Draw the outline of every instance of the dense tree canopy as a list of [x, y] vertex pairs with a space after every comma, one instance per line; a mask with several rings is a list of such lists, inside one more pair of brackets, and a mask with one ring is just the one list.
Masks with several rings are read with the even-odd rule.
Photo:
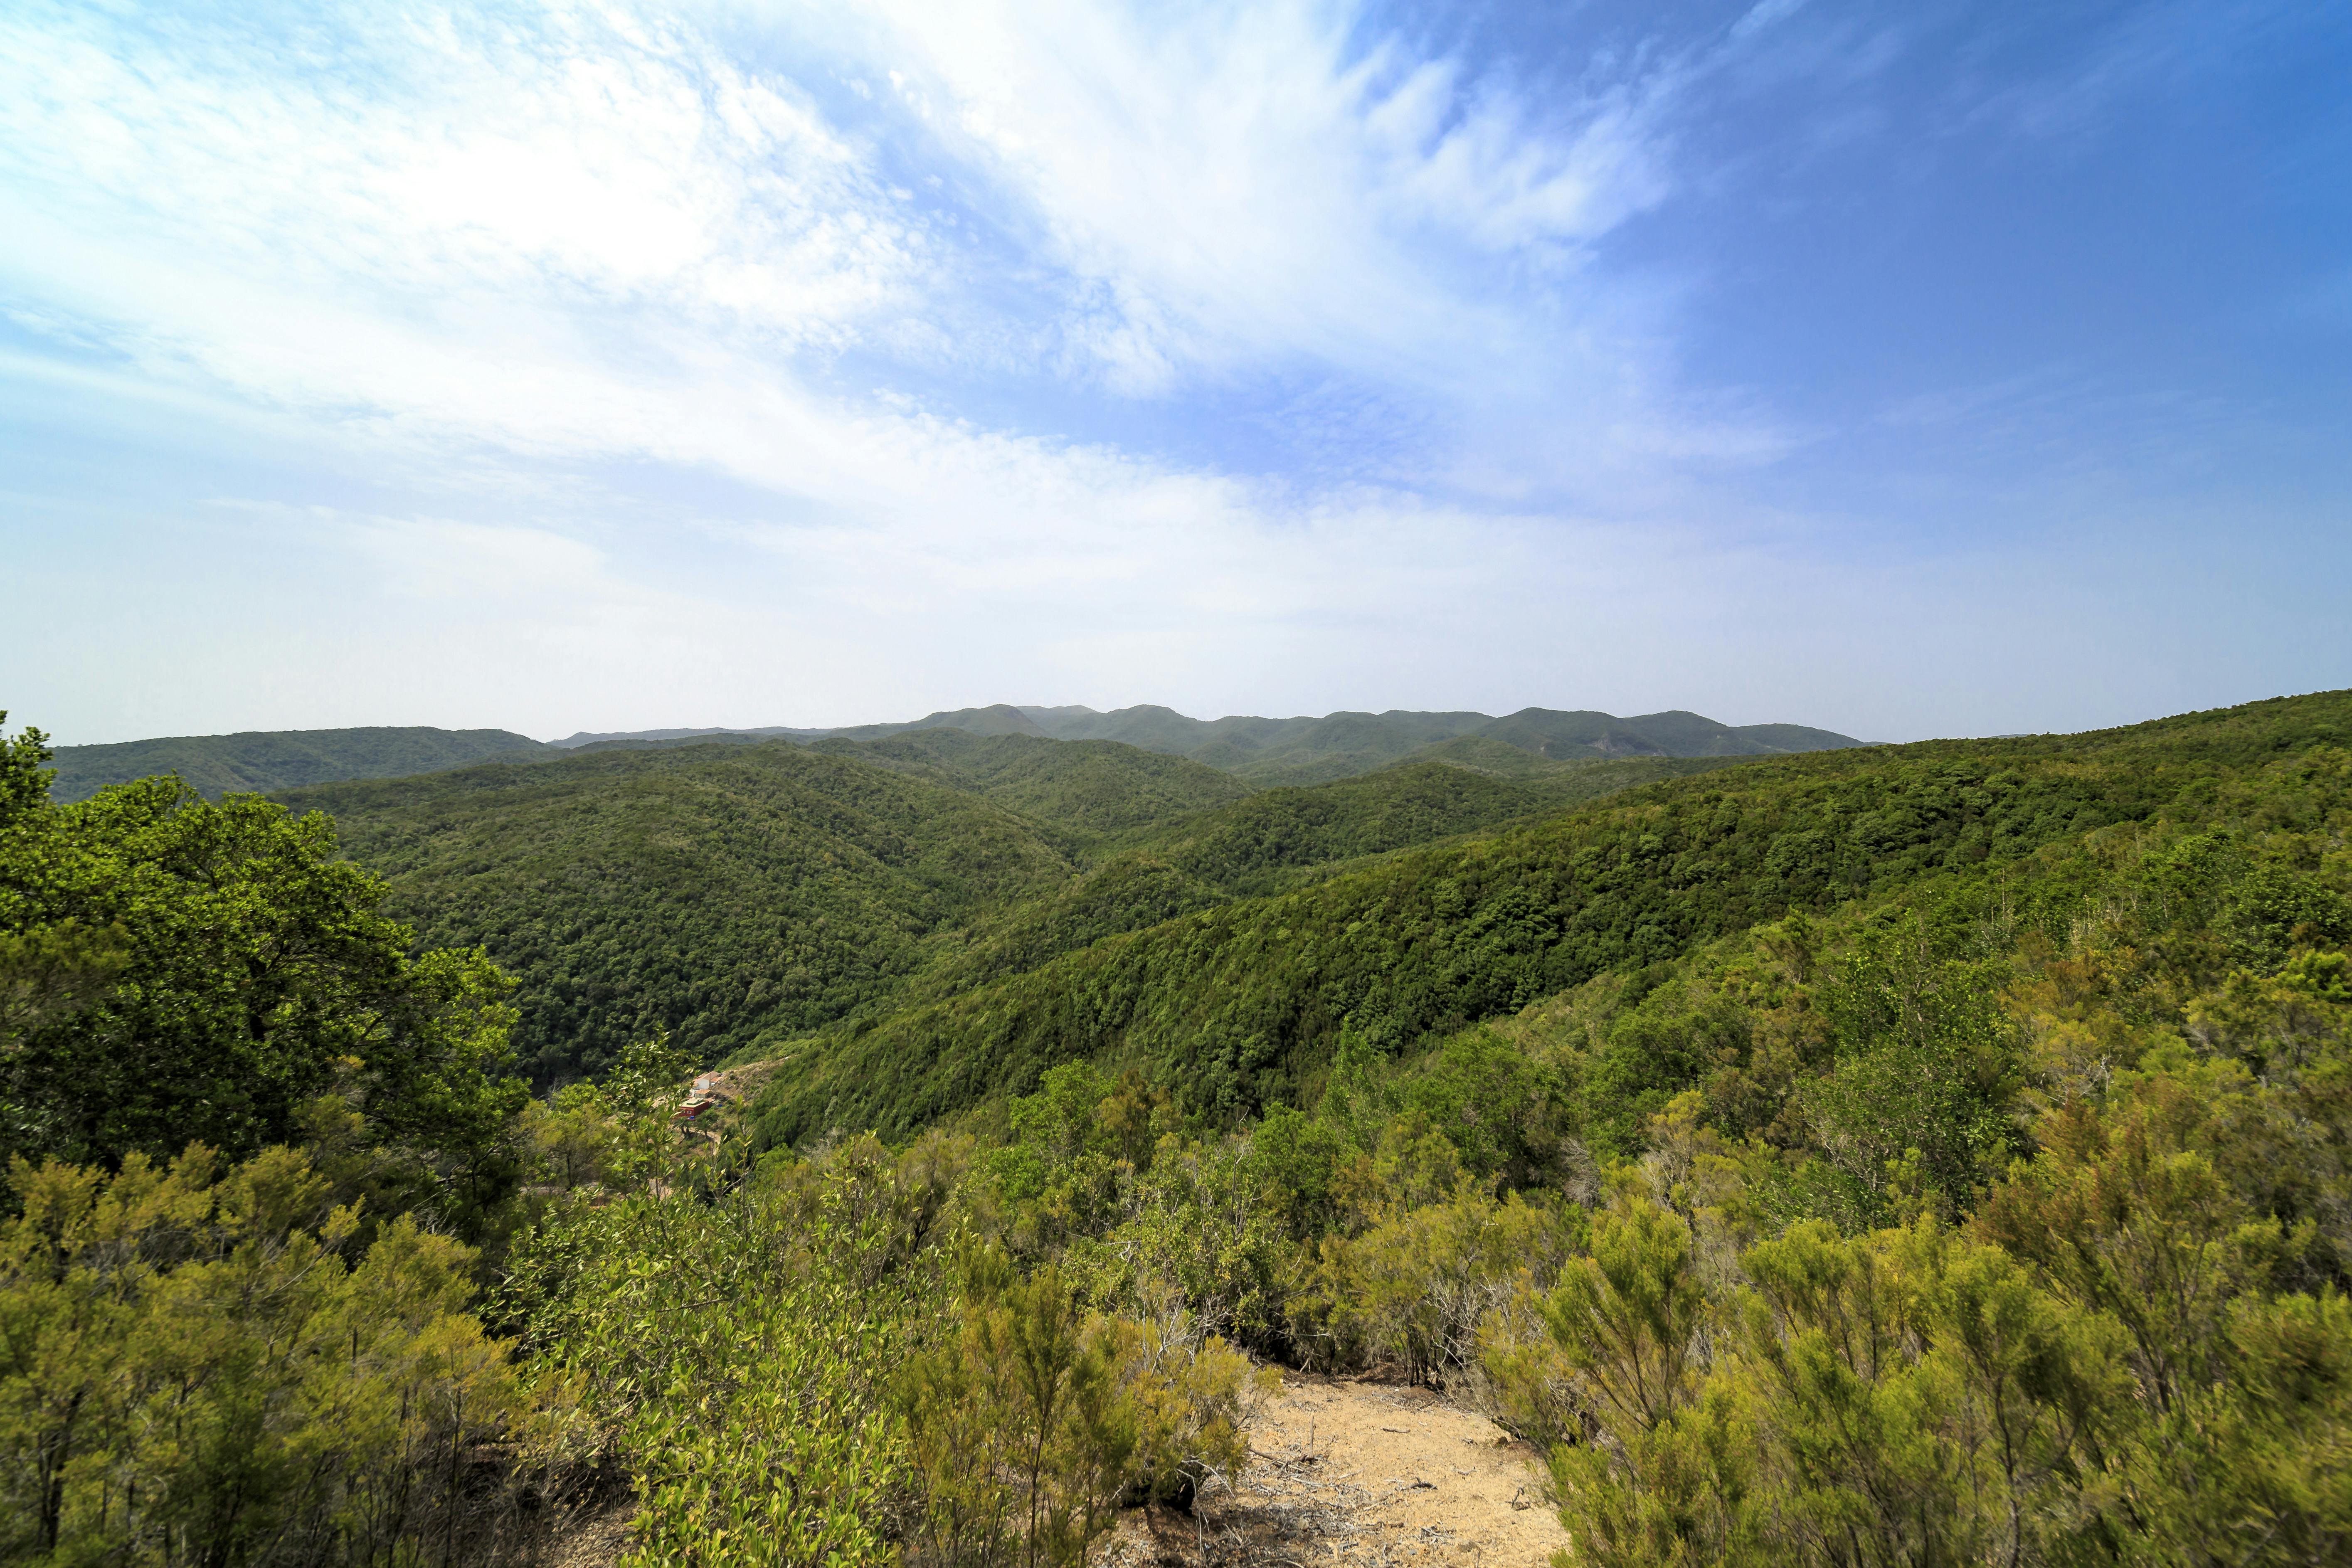
[[[2110, 825], [2210, 810], [2225, 781], [2332, 734], [2352, 703], [2329, 696], [2263, 713], [2262, 707], [2088, 736], [1852, 750], [1747, 763], [1733, 770], [1670, 781], [1483, 837], [1410, 851], [1292, 892], [1217, 904], [1075, 951], [1034, 969], [856, 1026], [793, 1055], [803, 1067], [772, 1088], [770, 1134], [789, 1142], [838, 1123], [904, 1130], [1026, 1088], [1058, 1062], [1096, 1058], [1143, 1062], [1195, 1111], [1230, 1119], [1312, 1098], [1346, 1025], [1390, 1053], [1410, 1049], [1477, 1019], [1512, 1012], [1606, 972], [1637, 972], [1791, 910], [1824, 910], [1850, 900], [1902, 896], [1937, 879], [1992, 876], [2042, 847]], [[1249, 863], [1264, 846], [1317, 829], [1306, 813], [1267, 813], [1259, 796], [1223, 815], [1254, 830], [1220, 829], [1226, 860]], [[1192, 844], [1216, 839], [1187, 824]]]
[[1593, 797], [1715, 761], [1598, 762], [1519, 781], [1429, 762], [1325, 786], [1256, 792], [1198, 763], [1116, 743], [928, 730], [877, 741], [621, 746], [530, 765], [498, 764], [415, 778], [322, 786], [280, 796], [296, 809], [331, 812], [348, 854], [390, 884], [386, 905], [433, 945], [481, 946], [519, 982], [517, 1046], [534, 1079], [547, 1086], [609, 1069], [626, 1043], [658, 1028], [706, 1062], [919, 998], [950, 994], [1180, 913], [1326, 875], [1338, 866]]
[[479, 952], [411, 953], [410, 931], [380, 912], [383, 884], [337, 856], [333, 828], [323, 816], [299, 817], [252, 795], [213, 805], [170, 778], [144, 780], [61, 806], [36, 793], [42, 751], [36, 735], [10, 747], [6, 815], [0, 822], [0, 994], [7, 999], [0, 1053], [0, 1154], [114, 1163], [133, 1151], [165, 1159], [195, 1140], [238, 1158], [293, 1137], [303, 1104], [331, 1089], [345, 1089], [385, 1139], [448, 1152], [482, 1146], [517, 1112], [526, 1090], [509, 1072], [507, 983]]

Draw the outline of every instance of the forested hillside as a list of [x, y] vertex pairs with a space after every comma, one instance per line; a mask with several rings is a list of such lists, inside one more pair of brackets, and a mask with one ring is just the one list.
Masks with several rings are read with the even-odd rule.
[[1708, 770], [1720, 761], [1607, 762], [1555, 767], [1539, 781], [1498, 779], [1454, 766], [1413, 763], [1324, 785], [1271, 789], [1214, 810], [1176, 816], [1103, 840], [1084, 870], [1058, 890], [1003, 913], [938, 959], [886, 1005], [954, 996], [992, 980], [1025, 972], [1105, 938], [1144, 929], [1182, 914], [1338, 875], [1348, 866], [1612, 794], [1665, 776]]
[[234, 792], [267, 793], [338, 780], [395, 777], [445, 770], [495, 756], [523, 757], [542, 752], [540, 742], [500, 730], [451, 731], [423, 727], [247, 732], [57, 748], [54, 796], [62, 802], [85, 799], [104, 786], [173, 772], [209, 800]]
[[[2352, 704], [2330, 696], [2084, 735], [1843, 751], [1749, 763], [1736, 773], [1672, 781], [1496, 837], [1424, 850], [1297, 892], [1209, 909], [1073, 953], [1040, 970], [871, 1023], [796, 1054], [803, 1068], [772, 1088], [767, 1135], [790, 1142], [835, 1123], [906, 1130], [1024, 1087], [1058, 1062], [1094, 1059], [1141, 1064], [1195, 1112], [1230, 1119], [1313, 1095], [1347, 1026], [1384, 1053], [1402, 1050], [1466, 1022], [1514, 1010], [1603, 973], [1670, 961], [1698, 944], [1784, 914], [1901, 890], [1932, 875], [2007, 865], [2048, 843], [2192, 803], [2220, 779], [2347, 725]], [[1262, 841], [1242, 832], [1221, 854], [1244, 858]]]
[[1069, 836], [1074, 846], [1153, 826], [1187, 814], [1244, 799], [1252, 793], [1248, 785], [1191, 761], [1108, 742], [1055, 742], [1004, 733], [986, 738], [959, 728], [934, 728], [864, 742], [837, 738], [814, 743], [817, 752], [929, 777], [985, 796], [1034, 820], [1047, 831]]
[[688, 1050], [711, 1058], [748, 1043], [760, 1026], [812, 1028], [885, 993], [919, 967], [927, 937], [1057, 885], [1074, 871], [1067, 838], [917, 767], [888, 768], [777, 743], [594, 752], [548, 764], [488, 766], [404, 780], [327, 786], [282, 796], [292, 809], [331, 813], [351, 858], [390, 880], [390, 908], [415, 924], [426, 945], [482, 945], [523, 984], [517, 1046], [537, 1075], [559, 1079], [607, 1068], [626, 1041], [665, 1027]]
[[345, 780], [403, 778], [488, 761], [535, 761], [593, 749], [635, 749], [718, 742], [875, 742], [899, 737], [915, 745], [936, 735], [1110, 741], [1196, 761], [1261, 786], [1311, 784], [1353, 776], [1420, 755], [1502, 773], [1533, 773], [1549, 762], [1639, 756], [1696, 757], [1773, 754], [1855, 745], [1850, 738], [1791, 724], [1726, 727], [1694, 714], [1675, 712], [1629, 719], [1530, 709], [1498, 721], [1476, 713], [1337, 713], [1318, 719], [1196, 721], [1160, 708], [1134, 708], [1106, 714], [1082, 708], [1026, 709], [1002, 705], [933, 713], [919, 721], [832, 729], [672, 729], [574, 735], [548, 744], [499, 730], [449, 731], [423, 727], [244, 732], [58, 748], [54, 752], [55, 798], [82, 800], [107, 785], [174, 773], [210, 800], [236, 792], [274, 793]]
[[285, 793], [284, 805], [334, 816], [346, 854], [390, 881], [389, 910], [415, 924], [426, 945], [479, 945], [520, 980], [518, 1044], [536, 1079], [549, 1083], [604, 1068], [628, 1040], [658, 1027], [706, 1061], [880, 1008], [895, 994], [947, 995], [1117, 934], [1356, 858], [1464, 833], [1693, 763], [1594, 763], [1516, 783], [1430, 763], [1321, 788], [1263, 793], [1199, 763], [1108, 742], [1061, 742], [932, 728], [872, 742], [606, 742], [555, 760]]
[[1416, 754], [1449, 757], [1449, 745], [1468, 742], [1491, 755], [1498, 745], [1542, 762], [1636, 756], [1679, 757], [1758, 755], [1850, 747], [1862, 743], [1833, 732], [1783, 723], [1734, 727], [1680, 710], [1623, 719], [1604, 713], [1528, 709], [1500, 719], [1472, 712], [1336, 713], [1318, 718], [1275, 719], [1231, 717], [1203, 722], [1160, 707], [1145, 706], [1102, 713], [1081, 708], [1023, 710], [1048, 734], [1060, 738], [1105, 738], [1187, 755], [1264, 784], [1311, 784], [1360, 773]]
[[1047, 733], [1023, 710], [1003, 703], [988, 707], [936, 711], [919, 720], [841, 727], [799, 728], [778, 726], [731, 729], [720, 727], [604, 732], [582, 731], [551, 744], [566, 749], [608, 742], [645, 739], [668, 740], [731, 736], [755, 740], [781, 738], [800, 741], [842, 739], [854, 741], [880, 739], [928, 730], [954, 729], [982, 738], [1014, 734], [1044, 739]]
[[992, 707], [940, 711], [909, 722], [833, 730], [649, 731], [627, 734], [574, 735], [563, 746], [636, 739], [674, 740], [698, 734], [812, 741], [828, 738], [866, 741], [940, 730], [960, 730], [975, 735], [1110, 741], [1193, 759], [1265, 786], [1312, 784], [1370, 772], [1418, 754], [1441, 758], [1500, 755], [1531, 763], [1632, 757], [1678, 758], [1767, 755], [1850, 747], [1863, 743], [1832, 731], [1790, 724], [1729, 726], [1682, 710], [1620, 719], [1607, 713], [1528, 709], [1500, 719], [1476, 712], [1347, 712], [1279, 719], [1239, 715], [1202, 721], [1152, 704], [1104, 712], [1079, 706], [1020, 708], [1000, 703]]

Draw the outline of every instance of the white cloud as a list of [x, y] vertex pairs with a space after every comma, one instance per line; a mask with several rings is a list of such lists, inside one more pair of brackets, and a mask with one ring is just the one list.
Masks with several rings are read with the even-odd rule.
[[[1156, 23], [1068, 0], [1057, 5], [883, 9], [896, 27], [798, 39], [812, 80], [825, 47], [896, 83], [898, 100], [931, 128], [960, 182], [993, 180], [999, 226], [1031, 214], [1037, 247], [988, 279], [947, 211], [929, 216], [788, 77], [730, 58], [698, 23], [673, 16], [525, 9], [478, 18], [331, 11], [310, 54], [278, 46], [268, 22], [163, 20], [140, 27], [97, 11], [25, 11], [0, 37], [0, 200], [22, 233], [12, 291], [103, 329], [160, 372], [175, 362], [250, 396], [427, 425], [464, 423], [476, 401], [499, 405], [479, 436], [543, 445], [512, 427], [572, 425], [569, 439], [627, 451], [646, 390], [726, 363], [803, 398], [819, 351], [1036, 355], [1034, 314], [1129, 394], [1171, 391], [1190, 378], [1323, 367], [1439, 405], [1439, 429], [1475, 426], [1475, 410], [1507, 397], [1558, 404], [1553, 428], [1607, 447], [1619, 428], [1676, 419], [1658, 395], [1657, 340], [1634, 300], [1579, 281], [1574, 253], [1668, 192], [1661, 118], [1674, 73], [1636, 75], [1548, 104], [1382, 42], [1351, 55], [1347, 13], [1295, 3], [1187, 10]], [[637, 389], [619, 401], [578, 376], [586, 363]], [[575, 386], [559, 415], [536, 365]], [[1033, 296], [1005, 318], [981, 297]], [[514, 367], [485, 382], [484, 359]]]
[[159, 25], [160, 34], [107, 27], [101, 13], [23, 14], [0, 35], [11, 68], [0, 109], [14, 195], [117, 240], [125, 220], [137, 221], [148, 247], [235, 263], [280, 285], [342, 294], [373, 290], [378, 304], [459, 283], [470, 292], [553, 285], [607, 304], [656, 294], [664, 304], [791, 336], [828, 336], [906, 288], [921, 260], [921, 239], [893, 221], [857, 158], [783, 83], [746, 74], [677, 25], [626, 26], [558, 11], [466, 25], [446, 16], [384, 21], [346, 9], [331, 14], [339, 47], [330, 60], [281, 58], [262, 22]]
[[[1416, 58], [1396, 42], [1354, 43], [1360, 19], [1345, 7], [1296, 3], [1195, 5], [1144, 16], [1075, 0], [1023, 0], [1023, 4], [887, 5], [906, 65], [891, 74], [902, 98], [961, 158], [993, 174], [1010, 198], [1034, 211], [1053, 256], [1096, 289], [1075, 333], [1130, 391], [1163, 390], [1186, 372], [1223, 372], [1296, 356], [1456, 396], [1501, 376], [1521, 384], [1530, 331], [1568, 354], [1578, 345], [1515, 292], [1506, 254], [1551, 264], [1539, 296], [1569, 286], [1568, 257], [1669, 189], [1657, 109], [1673, 93], [1672, 73], [1652, 73], [1542, 101], [1496, 82], [1467, 80], [1456, 61]], [[1569, 316], [1585, 332], [1605, 324], [1570, 291]]]
[[[554, 600], [573, 604], [641, 602], [647, 596], [623, 592], [610, 574], [606, 553], [590, 542], [544, 530], [429, 518], [362, 520], [353, 524], [355, 544], [373, 560], [380, 579], [396, 584], [401, 592], [419, 599], [482, 602], [509, 605], [526, 599]], [[341, 522], [331, 515], [321, 521]]]
[[[333, 12], [310, 55], [277, 46], [266, 24], [161, 20], [142, 29], [98, 12], [26, 12], [0, 34], [0, 204], [23, 243], [8, 266], [11, 291], [101, 335], [154, 375], [190, 377], [262, 404], [310, 409], [352, 434], [442, 444], [490, 442], [549, 458], [630, 455], [708, 466], [834, 504], [903, 500], [909, 474], [1001, 462], [929, 448], [997, 438], [863, 398], [888, 387], [824, 380], [835, 351], [944, 353], [991, 341], [999, 357], [1041, 341], [1018, 319], [990, 320], [977, 295], [1002, 292], [888, 175], [790, 79], [732, 58], [698, 24], [674, 16], [525, 9], [486, 19]], [[1385, 43], [1351, 57], [1345, 14], [1288, 4], [1191, 12], [1162, 24], [1069, 4], [891, 13], [897, 27], [808, 47], [863, 49], [940, 133], [960, 182], [975, 167], [1043, 226], [1044, 249], [1012, 265], [1041, 289], [1061, 340], [1108, 363], [1127, 392], [1167, 389], [1185, 378], [1308, 365], [1373, 379], [1416, 409], [1421, 475], [1515, 494], [1573, 468], [1591, 480], [1667, 452], [1756, 450], [1740, 420], [1693, 419], [1659, 395], [1663, 368], [1622, 299], [1584, 298], [1565, 257], [1665, 192], [1657, 115], [1673, 85], [1661, 72], [1546, 107]], [[1548, 430], [1537, 451], [1496, 451], [1487, 435], [1533, 417]], [[1496, 252], [1549, 271], [1534, 289], [1500, 287]]]
[[[1581, 608], [1534, 657], [1587, 660], [1706, 595], [1733, 560], [1675, 531], [1633, 531], [1418, 494], [1410, 479], [1510, 498], [1577, 479], [1649, 498], [1686, 462], [1769, 451], [1739, 420], [1678, 410], [1642, 312], [1584, 275], [1580, 250], [1665, 193], [1667, 75], [1622, 78], [1549, 104], [1380, 41], [1350, 52], [1349, 16], [1290, 4], [1185, 12], [1159, 22], [1071, 5], [903, 12], [775, 46], [789, 72], [723, 47], [730, 17], [530, 7], [480, 15], [331, 10], [315, 23], [26, 7], [0, 21], [0, 280], [18, 320], [58, 350], [54, 380], [133, 380], [189, 405], [306, 432], [323, 458], [413, 505], [275, 512], [278, 544], [396, 602], [345, 652], [329, 616], [271, 679], [316, 703], [350, 703], [404, 678], [461, 692], [495, 668], [499, 696], [557, 728], [646, 721], [698, 680], [754, 706], [701, 718], [841, 720], [1028, 690], [1122, 700], [1107, 670], [1233, 696], [1282, 679], [1452, 703], [1414, 648]], [[1255, 476], [961, 417], [937, 379], [972, 343], [1099, 397], [1101, 364], [1126, 394], [1170, 396], [1257, 375], [1336, 384], [1324, 408], [1393, 407], [1416, 434], [1411, 463], [1363, 458], [1363, 475]], [[827, 117], [815, 85], [826, 69], [894, 85], [873, 126]], [[223, 654], [191, 665], [190, 703], [217, 687]], [[1009, 258], [961, 236], [972, 226], [1026, 239]], [[960, 191], [988, 203], [984, 225], [951, 226]], [[635, 491], [600, 477], [616, 464], [656, 469]], [[681, 499], [714, 475], [736, 488], [723, 503]], [[253, 626], [255, 657], [278, 659], [273, 624]]]
[[[1611, 237], [1687, 190], [1677, 146], [1710, 70], [1867, 72], [1887, 55], [1853, 22], [1781, 49], [1790, 5], [1767, 0], [1710, 56], [1626, 49], [1521, 80], [1413, 47], [1341, 2], [1125, 8], [1111, 0], [777, 9], [730, 0], [680, 12], [613, 2], [439, 10], [17, 4], [0, 13], [0, 408], [31, 435], [0, 499], [0, 547], [44, 626], [10, 668], [9, 705], [79, 741], [197, 729], [403, 721], [571, 729], [672, 722], [854, 721], [973, 701], [1171, 700], [1197, 710], [1586, 703], [1625, 710], [1675, 705], [1894, 734], [1919, 710], [1980, 711], [2002, 730], [2054, 667], [2130, 685], [2159, 595], [2096, 558], [2056, 566], [1922, 555], [1907, 450], [1945, 426], [2052, 426], [2032, 384], [1912, 404], [1882, 428], [1885, 530], [1848, 516], [1768, 513], [1769, 485], [1722, 486], [1723, 469], [1772, 463], [1793, 439], [1731, 393], [1682, 383], [1672, 293], [1608, 266]], [[2037, 504], [2009, 474], [1929, 499], [1958, 512], [1992, 495], [2003, 519], [2114, 511], [2114, 489]], [[2247, 668], [2220, 620], [2181, 665]], [[1796, 710], [1790, 693], [1876, 694]], [[2332, 627], [2325, 605], [2278, 627]], [[2012, 469], [2015, 439], [1977, 456]]]

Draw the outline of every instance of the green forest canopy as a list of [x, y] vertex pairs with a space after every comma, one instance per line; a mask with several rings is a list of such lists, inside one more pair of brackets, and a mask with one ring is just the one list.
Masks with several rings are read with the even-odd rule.
[[1062, 742], [938, 730], [865, 742], [671, 744], [603, 748], [558, 760], [287, 792], [281, 802], [333, 816], [346, 853], [389, 880], [388, 908], [414, 924], [425, 945], [480, 945], [520, 980], [518, 1047], [541, 1083], [602, 1070], [627, 1040], [659, 1027], [705, 1060], [870, 1012], [904, 989], [944, 994], [1099, 940], [1347, 861], [1466, 831], [1715, 760], [1589, 763], [1518, 782], [1430, 763], [1313, 789], [1261, 792], [1192, 761], [1107, 742]]
[[494, 756], [531, 756], [545, 750], [537, 741], [507, 731], [371, 727], [303, 731], [249, 731], [216, 736], [167, 738], [56, 749], [51, 795], [62, 803], [85, 799], [103, 787], [158, 774], [175, 773], [206, 798], [216, 801], [230, 792], [266, 793], [343, 779], [400, 776], [459, 767]]
[[1724, 773], [1664, 783], [1487, 837], [1429, 847], [1298, 890], [1205, 909], [1069, 953], [1034, 971], [853, 1026], [793, 1054], [800, 1068], [772, 1088], [768, 1136], [790, 1142], [837, 1124], [907, 1130], [1033, 1084], [1047, 1068], [1073, 1060], [1134, 1061], [1200, 1112], [1228, 1119], [1312, 1097], [1347, 1026], [1386, 1053], [1408, 1049], [1472, 1021], [1515, 1011], [1608, 971], [1637, 971], [1793, 910], [1823, 910], [1853, 899], [1885, 898], [1935, 877], [2000, 868], [2055, 841], [2194, 803], [2276, 756], [2352, 731], [2352, 697], [2328, 693], [2077, 736], [1937, 742], [1763, 760]]
[[109, 784], [173, 772], [210, 800], [233, 791], [273, 792], [341, 780], [399, 777], [446, 770], [486, 760], [531, 761], [593, 745], [633, 747], [723, 741], [866, 742], [950, 730], [982, 738], [1013, 735], [1066, 740], [1109, 740], [1195, 759], [1264, 784], [1315, 783], [1369, 771], [1457, 737], [1509, 757], [1506, 764], [1628, 755], [1700, 756], [1763, 754], [1857, 744], [1833, 732], [1782, 724], [1730, 727], [1682, 711], [1628, 719], [1530, 709], [1499, 721], [1481, 714], [1333, 714], [1322, 718], [1193, 720], [1154, 707], [1102, 714], [1084, 708], [1024, 709], [1001, 705], [935, 713], [910, 722], [833, 729], [659, 730], [573, 737], [549, 744], [499, 730], [450, 731], [422, 727], [245, 732], [57, 748], [53, 753], [55, 798], [77, 801]]

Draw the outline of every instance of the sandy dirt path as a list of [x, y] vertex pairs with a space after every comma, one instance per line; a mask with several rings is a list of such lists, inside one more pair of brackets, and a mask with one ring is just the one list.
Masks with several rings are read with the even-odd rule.
[[1554, 1510], [1543, 1501], [1535, 1454], [1481, 1416], [1457, 1408], [1428, 1391], [1285, 1373], [1285, 1388], [1252, 1422], [1250, 1466], [1229, 1488], [1212, 1481], [1192, 1515], [1157, 1508], [1131, 1512], [1096, 1560], [1108, 1568], [1143, 1568], [1158, 1564], [1213, 1568], [1413, 1568], [1474, 1563], [1502, 1568], [1543, 1568], [1569, 1542]]

